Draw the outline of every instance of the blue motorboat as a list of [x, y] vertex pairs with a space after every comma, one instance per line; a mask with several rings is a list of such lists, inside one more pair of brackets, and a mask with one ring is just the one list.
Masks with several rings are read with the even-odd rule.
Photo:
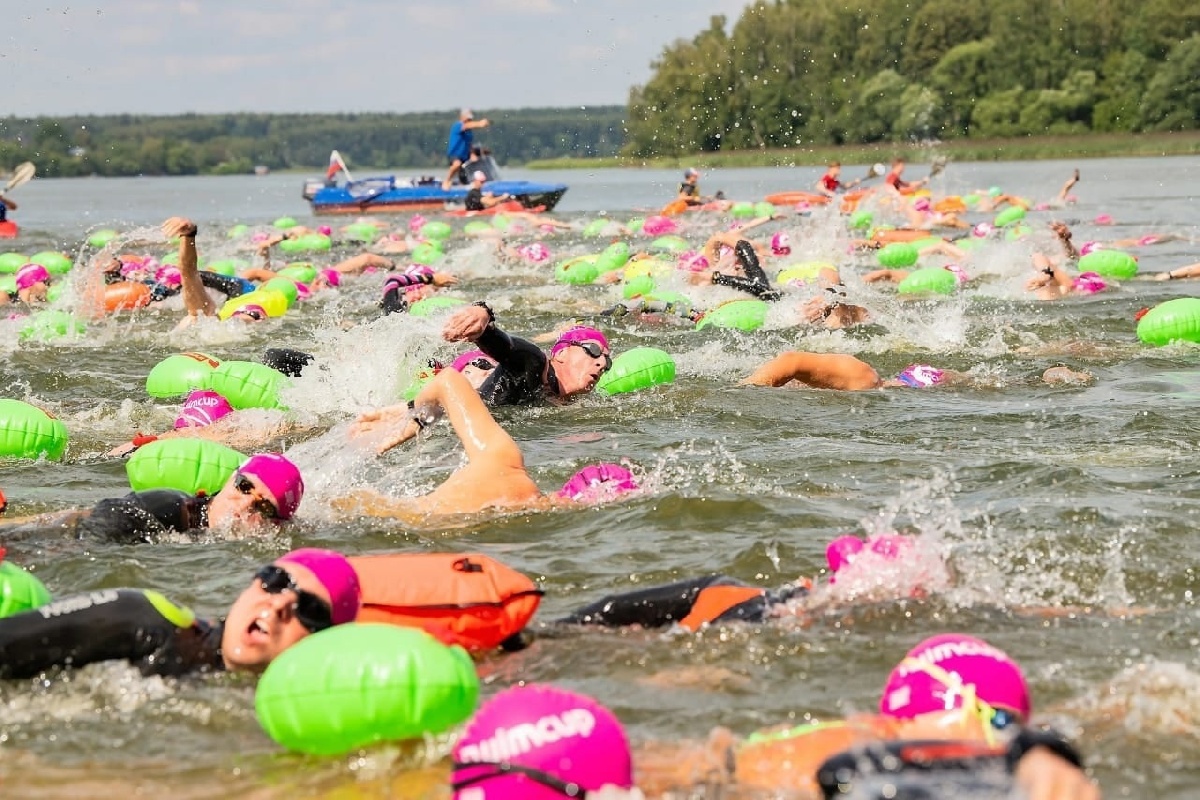
[[[469, 183], [458, 183], [445, 190], [436, 176], [402, 177], [391, 175], [353, 179], [342, 163], [340, 170], [331, 169], [332, 174], [323, 180], [309, 180], [304, 183], [303, 197], [310, 202], [314, 214], [377, 214], [435, 210], [456, 213], [484, 213], [463, 211]], [[467, 170], [484, 172], [488, 177], [484, 190], [495, 195], [508, 195], [514, 199], [487, 210], [492, 213], [524, 209], [535, 210], [551, 210], [568, 190], [567, 185], [535, 182], [501, 180], [493, 158], [486, 154], [482, 159], [471, 162], [464, 168], [462, 178], [466, 177]], [[330, 163], [340, 165], [340, 157], [335, 151]], [[338, 171], [346, 176], [344, 181], [336, 181]]]

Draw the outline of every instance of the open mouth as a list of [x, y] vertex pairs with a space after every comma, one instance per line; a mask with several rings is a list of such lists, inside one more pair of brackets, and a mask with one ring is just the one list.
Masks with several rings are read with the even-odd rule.
[[261, 617], [252, 621], [247, 628], [247, 638], [252, 642], [265, 642], [270, 637], [270, 629]]

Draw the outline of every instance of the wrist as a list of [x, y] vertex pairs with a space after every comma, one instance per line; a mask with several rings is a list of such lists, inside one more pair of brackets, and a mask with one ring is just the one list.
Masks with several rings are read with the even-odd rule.
[[198, 226], [192, 223], [190, 226], [181, 230], [178, 236], [182, 239], [194, 239], [198, 232]]
[[496, 320], [495, 314], [492, 308], [488, 305], [486, 301], [477, 301], [471, 304], [473, 306], [481, 308], [487, 313], [488, 320], [488, 324], [494, 324]]

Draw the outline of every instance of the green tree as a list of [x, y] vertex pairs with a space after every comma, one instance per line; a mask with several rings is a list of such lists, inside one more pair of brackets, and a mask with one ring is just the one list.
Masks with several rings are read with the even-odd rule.
[[1195, 129], [1200, 127], [1200, 34], [1193, 34], [1190, 38], [1174, 47], [1149, 83], [1141, 106], [1140, 127], [1147, 130], [1158, 130], [1162, 131]]

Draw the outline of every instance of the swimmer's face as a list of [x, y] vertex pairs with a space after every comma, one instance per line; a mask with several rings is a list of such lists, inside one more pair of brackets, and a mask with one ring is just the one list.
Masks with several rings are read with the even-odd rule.
[[231, 525], [239, 528], [246, 527], [266, 527], [276, 519], [278, 507], [274, 496], [255, 476], [237, 471], [230, 478], [222, 488], [213, 498], [209, 506], [208, 515], [210, 526]]
[[39, 281], [18, 292], [18, 296], [25, 302], [43, 302], [47, 299], [48, 285], [45, 281]]
[[608, 353], [600, 343], [588, 340], [564, 347], [555, 354], [552, 360], [560, 391], [560, 396], [567, 397], [592, 391], [596, 383], [607, 369], [611, 367], [611, 359]]
[[[302, 598], [294, 589], [286, 588], [276, 592], [267, 591], [279, 585], [268, 586], [256, 577], [230, 607], [222, 636], [222, 655], [227, 669], [260, 672], [285, 650], [312, 632], [297, 615], [298, 607], [303, 609], [315, 601]], [[327, 607], [332, 605], [328, 591], [306, 567], [284, 560], [275, 564], [285, 570], [295, 588], [324, 602]]]

